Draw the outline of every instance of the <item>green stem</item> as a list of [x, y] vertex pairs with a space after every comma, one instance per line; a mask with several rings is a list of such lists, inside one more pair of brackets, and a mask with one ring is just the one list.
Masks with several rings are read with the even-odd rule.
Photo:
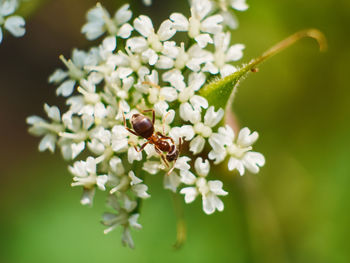
[[239, 70], [232, 74], [216, 81], [210, 83], [204, 87], [199, 91], [199, 94], [207, 99], [209, 103], [217, 108], [222, 108], [224, 109], [229, 108], [233, 100], [233, 97], [237, 86], [240, 80], [250, 72], [256, 70], [256, 66], [300, 40], [306, 37], [314, 38], [318, 42], [321, 51], [325, 51], [327, 48], [327, 44], [326, 39], [322, 32], [316, 29], [307, 29], [298, 32], [290, 36], [272, 47], [265, 52], [259, 57], [250, 61], [248, 64], [242, 66]]
[[249, 71], [259, 64], [263, 62], [274, 55], [279, 53], [288, 47], [292, 45], [298, 41], [304, 38], [309, 37], [315, 39], [318, 43], [321, 52], [323, 52], [327, 50], [327, 42], [325, 37], [323, 33], [316, 29], [308, 29], [300, 31], [299, 31], [283, 40], [272, 47], [266, 51], [259, 57], [255, 59], [254, 59], [244, 67], [241, 70], [248, 68]]
[[176, 221], [177, 227], [176, 225], [177, 229], [176, 241], [174, 245], [173, 245], [175, 249], [180, 249], [186, 240], [186, 232], [187, 234], [186, 227], [186, 223], [184, 217], [184, 212], [182, 204], [180, 200], [179, 195], [172, 193], [173, 204], [177, 222]]

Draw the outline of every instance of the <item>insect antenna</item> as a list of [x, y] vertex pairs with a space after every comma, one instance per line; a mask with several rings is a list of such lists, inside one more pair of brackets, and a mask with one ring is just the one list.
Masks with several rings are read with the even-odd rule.
[[163, 116], [162, 123], [162, 129], [164, 135], [165, 133], [165, 121], [168, 116], [170, 113], [170, 111], [168, 112]]

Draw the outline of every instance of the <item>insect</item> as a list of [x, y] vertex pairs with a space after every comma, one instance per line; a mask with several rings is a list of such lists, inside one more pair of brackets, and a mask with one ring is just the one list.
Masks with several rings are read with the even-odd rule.
[[[143, 110], [142, 113], [152, 112], [152, 121], [147, 117], [139, 113], [133, 114], [130, 120], [132, 125], [133, 130], [127, 127], [126, 119], [123, 111], [123, 115], [124, 125], [126, 129], [131, 133], [137, 136], [144, 137], [147, 141], [138, 149], [135, 145], [134, 147], [137, 152], [141, 152], [148, 144], [153, 144], [156, 152], [160, 155], [164, 163], [169, 167], [169, 162], [175, 161], [173, 167], [168, 171], [167, 176], [171, 173], [175, 167], [176, 160], [177, 160], [181, 150], [182, 144], [181, 138], [179, 138], [178, 148], [175, 143], [172, 137], [166, 136], [160, 132], [154, 132], [155, 112], [152, 108], [148, 110]], [[164, 128], [163, 131], [164, 134]]]

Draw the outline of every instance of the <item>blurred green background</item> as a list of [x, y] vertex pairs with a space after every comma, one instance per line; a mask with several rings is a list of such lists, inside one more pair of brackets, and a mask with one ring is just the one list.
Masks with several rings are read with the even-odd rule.
[[[63, 262], [228, 262], [311, 262], [319, 263], [350, 262], [350, 151], [350, 91], [349, 87], [350, 35], [350, 1], [318, 0], [248, 0], [251, 9], [238, 15], [240, 26], [233, 34], [233, 40], [247, 45], [243, 63], [259, 55], [266, 49], [287, 36], [301, 29], [315, 27], [324, 32], [329, 42], [329, 52], [321, 54], [314, 40], [305, 39], [263, 64], [258, 73], [251, 74], [240, 86], [233, 107], [241, 125], [259, 131], [261, 137], [254, 148], [265, 155], [267, 162], [259, 175], [248, 174], [242, 177], [222, 172], [212, 175], [224, 181], [225, 188], [230, 194], [224, 198], [225, 211], [208, 216], [202, 212], [200, 201], [184, 206], [188, 232], [187, 241], [181, 250], [175, 252], [171, 247], [175, 240], [176, 222], [170, 193], [162, 189], [162, 179], [158, 176], [151, 176], [147, 179], [152, 197], [144, 202], [140, 219], [143, 229], [133, 233], [136, 250], [125, 248], [120, 243], [121, 231], [117, 230], [105, 236], [99, 221], [104, 210], [104, 193], [98, 192], [94, 208], [82, 207], [79, 202], [81, 189], [70, 187], [71, 177], [62, 158], [58, 154], [38, 153], [38, 139], [27, 134], [26, 117], [33, 114], [43, 115], [42, 103], [63, 105], [63, 100], [55, 97], [55, 89], [47, 84], [47, 77], [58, 67], [63, 67], [57, 57], [62, 54], [69, 58], [72, 47], [86, 48], [90, 45], [79, 32], [85, 20], [85, 12], [96, 3], [91, 0], [53, 0], [46, 2], [27, 18], [27, 34], [19, 40], [7, 35], [0, 47], [0, 70], [1, 92], [0, 115], [1, 124], [0, 171], [0, 263]], [[145, 13], [151, 16], [157, 25], [173, 11], [187, 12], [187, 1], [156, 1], [152, 8], [143, 7], [139, 1], [133, 0], [131, 4], [135, 14]], [[123, 3], [114, 0], [102, 1], [112, 11]]]

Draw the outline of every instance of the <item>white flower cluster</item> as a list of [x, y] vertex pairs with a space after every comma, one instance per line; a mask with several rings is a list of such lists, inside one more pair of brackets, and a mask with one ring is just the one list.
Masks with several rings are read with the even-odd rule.
[[[203, 97], [198, 95], [198, 91], [213, 76], [225, 77], [237, 70], [231, 63], [241, 59], [244, 46], [240, 44], [230, 44], [230, 32], [224, 31], [223, 20], [212, 0], [191, 0], [191, 17], [187, 18], [183, 14], [173, 13], [156, 30], [149, 16], [141, 15], [131, 22], [132, 14], [127, 4], [123, 6], [112, 16], [99, 4], [87, 12], [87, 22], [82, 28], [82, 32], [91, 40], [104, 35], [101, 44], [87, 51], [73, 50], [72, 59], [61, 58], [67, 70], [59, 69], [52, 74], [49, 81], [57, 85], [57, 95], [65, 97], [68, 110], [61, 114], [57, 106], [44, 105], [49, 121], [33, 115], [27, 119], [32, 134], [43, 137], [39, 145], [39, 151], [49, 150], [53, 152], [58, 145], [64, 158], [73, 162], [69, 169], [73, 176], [72, 186], [79, 186], [83, 187], [82, 204], [92, 205], [96, 189], [108, 192], [108, 203], [117, 213], [104, 213], [103, 222], [107, 227], [105, 234], [119, 225], [123, 227], [123, 243], [133, 247], [129, 228], [142, 228], [138, 222], [140, 201], [149, 197], [145, 174], [160, 174], [164, 176], [164, 187], [174, 192], [180, 187], [186, 203], [190, 203], [201, 195], [204, 213], [208, 214], [225, 209], [223, 203], [218, 197], [229, 194], [222, 189], [222, 181], [209, 179], [210, 166], [221, 163], [228, 157], [228, 170], [238, 170], [242, 176], [246, 169], [256, 174], [265, 161], [263, 155], [252, 151], [252, 144], [258, 139], [258, 134], [246, 128], [242, 129], [236, 139], [230, 126], [218, 127], [224, 115], [224, 109], [216, 109]], [[143, 110], [153, 109], [155, 116], [153, 137], [143, 136], [136, 132], [126, 129], [123, 118], [131, 129], [130, 120], [138, 114], [149, 115]], [[180, 152], [167, 164], [162, 151], [155, 145], [157, 141], [169, 145]], [[171, 40], [177, 32], [185, 32], [189, 38], [179, 43]], [[187, 150], [181, 149], [181, 140]]]
[[21, 1], [19, 0], [0, 0], [0, 43], [2, 42], [3, 36], [3, 31], [2, 26], [15, 37], [20, 37], [24, 35], [25, 33], [25, 21], [22, 16], [14, 15], [14, 13], [17, 9]]

